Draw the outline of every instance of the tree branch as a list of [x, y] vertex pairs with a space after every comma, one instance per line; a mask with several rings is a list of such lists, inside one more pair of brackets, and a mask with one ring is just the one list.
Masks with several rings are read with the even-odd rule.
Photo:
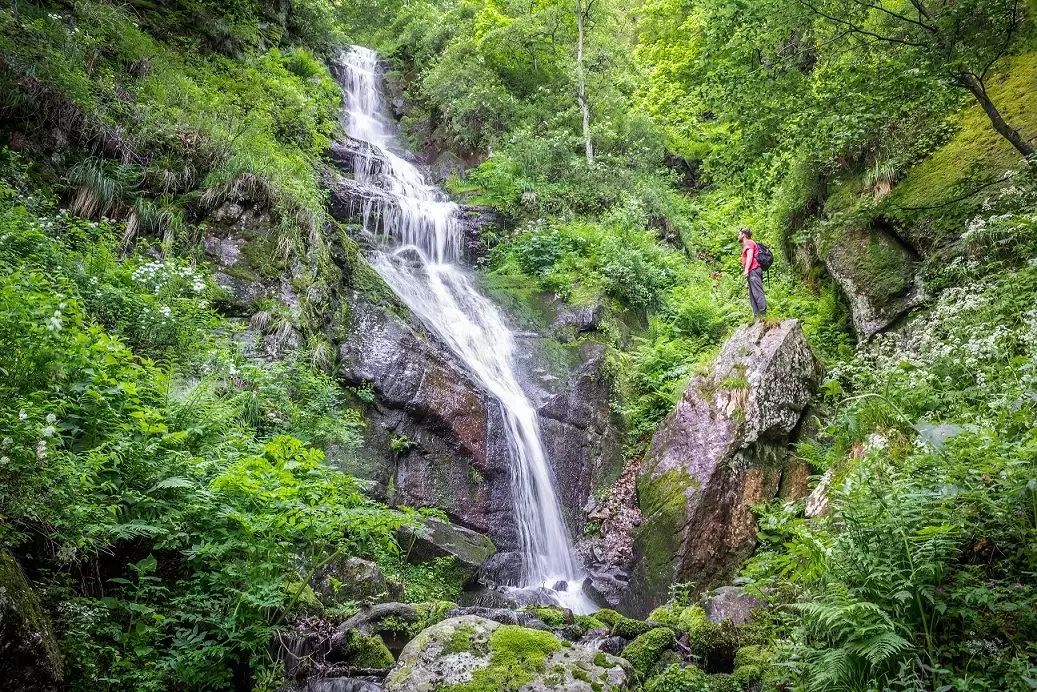
[[924, 49], [925, 45], [920, 43], [883, 35], [864, 29], [848, 20], [837, 17], [822, 11], [805, 0], [798, 0], [799, 3], [816, 14], [837, 24], [848, 27], [853, 32], [862, 35], [872, 37], [880, 41]]
[[868, 3], [863, 0], [852, 0], [857, 4], [867, 8], [874, 9], [902, 21], [916, 25], [932, 33], [936, 33], [939, 31], [934, 27], [929, 25], [919, 20], [916, 20], [904, 15], [894, 12], [883, 7], [881, 5]]

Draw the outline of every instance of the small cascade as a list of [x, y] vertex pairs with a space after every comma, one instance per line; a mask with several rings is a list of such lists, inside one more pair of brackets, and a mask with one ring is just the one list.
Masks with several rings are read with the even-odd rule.
[[[457, 207], [442, 191], [428, 183], [421, 171], [398, 152], [394, 128], [385, 113], [376, 53], [364, 47], [353, 47], [339, 54], [346, 100], [344, 116], [347, 134], [361, 144], [355, 157], [354, 176], [358, 184], [381, 191], [364, 199], [362, 214], [365, 229], [381, 240], [380, 249], [369, 254], [369, 262], [414, 314], [438, 336], [499, 405], [505, 423], [510, 454], [511, 490], [524, 566], [518, 586], [543, 593], [548, 599], [582, 613], [594, 610], [594, 605], [582, 592], [583, 575], [574, 558], [572, 542], [565, 526], [534, 407], [521, 388], [513, 366], [514, 338], [495, 305], [484, 296], [462, 264], [462, 231]], [[561, 581], [568, 586], [553, 589]]]

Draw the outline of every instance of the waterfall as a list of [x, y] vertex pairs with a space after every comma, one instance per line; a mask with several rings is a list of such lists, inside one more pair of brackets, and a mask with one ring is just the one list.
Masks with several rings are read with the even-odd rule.
[[376, 52], [356, 46], [339, 54], [345, 98], [346, 129], [350, 138], [362, 143], [354, 165], [355, 181], [383, 192], [366, 199], [362, 215], [365, 229], [382, 239], [381, 249], [369, 253], [369, 262], [414, 314], [437, 335], [498, 404], [505, 424], [510, 456], [511, 487], [523, 565], [520, 587], [551, 589], [560, 580], [570, 587], [553, 594], [557, 601], [579, 613], [595, 609], [580, 587], [583, 577], [575, 560], [541, 436], [537, 413], [520, 386], [513, 366], [514, 338], [495, 305], [482, 294], [461, 262], [462, 232], [457, 205], [447, 199], [442, 191], [429, 184], [418, 168], [397, 153], [394, 128], [384, 109]]

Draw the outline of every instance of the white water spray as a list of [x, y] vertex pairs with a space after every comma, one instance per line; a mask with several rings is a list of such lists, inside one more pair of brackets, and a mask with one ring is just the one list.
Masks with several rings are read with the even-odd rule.
[[514, 339], [496, 307], [482, 294], [460, 264], [462, 232], [457, 206], [431, 185], [414, 165], [394, 152], [394, 131], [383, 112], [377, 54], [361, 46], [340, 54], [346, 94], [347, 131], [350, 137], [367, 145], [356, 158], [355, 177], [358, 183], [381, 189], [386, 194], [368, 199], [362, 211], [365, 229], [394, 243], [394, 249], [376, 251], [369, 258], [374, 268], [409, 307], [467, 367], [487, 393], [498, 402], [505, 422], [509, 445], [512, 495], [524, 566], [520, 586], [550, 588], [561, 580], [569, 587], [552, 595], [563, 605], [577, 612], [589, 612], [595, 609], [580, 587], [583, 577], [573, 557], [573, 547], [564, 523], [541, 436], [536, 411], [520, 386], [513, 367]]

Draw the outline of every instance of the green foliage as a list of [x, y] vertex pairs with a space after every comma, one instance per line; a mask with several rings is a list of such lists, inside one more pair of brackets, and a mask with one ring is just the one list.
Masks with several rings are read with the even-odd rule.
[[645, 692], [711, 692], [709, 676], [699, 668], [692, 666], [683, 667], [678, 664], [673, 664], [668, 667], [660, 674], [653, 677], [647, 681], [644, 687]]
[[48, 534], [48, 552], [34, 555], [44, 572], [42, 587], [56, 611], [70, 686], [93, 690], [100, 684], [132, 689], [223, 688], [235, 664], [247, 660], [257, 672], [266, 665], [267, 648], [285, 613], [299, 603], [305, 574], [334, 550], [390, 562], [399, 556], [393, 532], [417, 520], [407, 511], [390, 509], [366, 499], [353, 479], [328, 467], [321, 452], [292, 433], [318, 444], [358, 445], [358, 416], [342, 406], [336, 383], [297, 360], [265, 366], [245, 361], [230, 340], [215, 333], [229, 328], [210, 308], [211, 282], [204, 269], [172, 258], [160, 263], [135, 256], [119, 261], [115, 252], [122, 225], [90, 222], [54, 212], [38, 195], [16, 199], [13, 188], [0, 183], [0, 467], [1, 543], [15, 552], [33, 551], [32, 535]]
[[[919, 327], [913, 347], [904, 351], [894, 339], [885, 337], [833, 371], [826, 443], [811, 449], [813, 459], [837, 473], [830, 492], [832, 519], [815, 526], [798, 518], [796, 507], [769, 507], [761, 523], [764, 548], [743, 573], [757, 585], [767, 584], [791, 602], [789, 619], [776, 623], [777, 634], [789, 642], [778, 656], [798, 662], [786, 674], [806, 688], [833, 689], [864, 679], [881, 686], [909, 688], [1025, 689], [1036, 663], [1030, 641], [1034, 635], [1034, 596], [1028, 580], [1034, 568], [1031, 546], [1037, 526], [1034, 504], [1033, 405], [1026, 397], [1033, 371], [1033, 315], [1020, 309], [1015, 296], [1035, 290], [1033, 268], [990, 252], [982, 260], [955, 268], [959, 284], [942, 292]], [[1008, 224], [1019, 222], [1017, 214], [1005, 214]]]
[[612, 635], [622, 637], [626, 639], [633, 639], [657, 627], [657, 625], [627, 617], [620, 616], [612, 625]]
[[[0, 13], [0, 43], [5, 59], [0, 81], [6, 85], [4, 107], [25, 116], [31, 132], [63, 126], [74, 137], [108, 140], [126, 164], [98, 158], [65, 159], [68, 175], [51, 171], [74, 188], [72, 210], [94, 219], [104, 215], [129, 219], [127, 241], [142, 232], [173, 236], [181, 230], [180, 216], [188, 210], [212, 209], [230, 195], [243, 195], [271, 209], [278, 225], [289, 235], [321, 228], [325, 203], [313, 166], [338, 128], [340, 91], [322, 65], [301, 45], [282, 50], [271, 45], [263, 32], [275, 32], [275, 41], [290, 38], [282, 26], [266, 21], [258, 4], [243, 0], [238, 8], [193, 1], [176, 8], [147, 8], [138, 15], [106, 2], [80, 2], [72, 9], [32, 4]], [[197, 32], [199, 26], [217, 33], [204, 39], [235, 56], [203, 55], [187, 50], [173, 31]], [[321, 0], [294, 3], [290, 18], [334, 11]], [[207, 17], [201, 24], [192, 25], [188, 17]]]
[[352, 629], [348, 634], [343, 649], [343, 654], [347, 663], [352, 666], [359, 668], [390, 668], [395, 664], [395, 660], [382, 639], [379, 635], [366, 635]]
[[449, 602], [460, 594], [464, 585], [465, 574], [454, 556], [443, 556], [435, 558], [431, 563], [403, 564], [400, 574], [405, 585], [405, 598], [411, 602], [423, 602], [428, 601]]

